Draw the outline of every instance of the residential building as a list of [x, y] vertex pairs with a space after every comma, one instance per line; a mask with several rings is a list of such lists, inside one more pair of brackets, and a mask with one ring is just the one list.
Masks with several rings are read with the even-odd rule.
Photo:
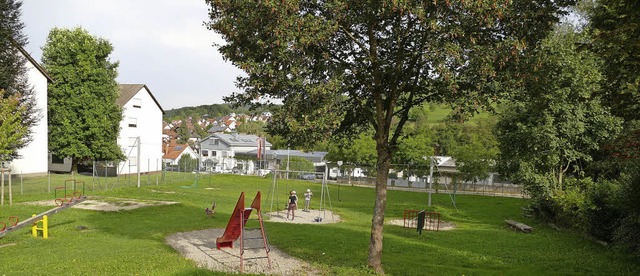
[[[271, 149], [271, 144], [263, 138], [253, 135], [239, 134], [234, 132], [232, 133], [215, 133], [205, 138], [198, 143], [202, 165], [205, 170], [213, 172], [230, 172], [234, 170], [240, 173], [253, 173], [260, 168], [261, 160], [265, 160], [264, 152]], [[250, 158], [246, 158], [246, 154], [253, 151], [256, 154]], [[257, 152], [264, 153], [258, 156]]]
[[196, 160], [198, 159], [198, 154], [187, 144], [180, 144], [173, 143], [167, 144], [164, 151], [165, 153], [162, 158], [163, 158], [163, 162], [166, 167], [178, 166], [179, 162], [182, 157], [186, 155]]
[[118, 174], [125, 174], [144, 173], [162, 170], [162, 134], [163, 126], [162, 122], [164, 111], [153, 95], [148, 87], [144, 84], [119, 84], [119, 97], [116, 103], [123, 108], [123, 119], [120, 123], [120, 133], [117, 141], [127, 159], [118, 165]]
[[39, 111], [37, 122], [31, 127], [32, 135], [32, 141], [25, 147], [17, 151], [20, 157], [13, 160], [10, 167], [13, 174], [46, 174], [48, 170], [49, 157], [48, 150], [48, 120], [47, 111], [48, 83], [52, 82], [51, 78], [41, 66], [21, 47], [14, 43], [25, 58], [26, 63], [28, 83], [35, 92], [36, 107]]

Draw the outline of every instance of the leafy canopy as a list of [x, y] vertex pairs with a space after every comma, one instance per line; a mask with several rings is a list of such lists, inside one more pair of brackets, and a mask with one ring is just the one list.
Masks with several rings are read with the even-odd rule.
[[222, 35], [226, 43], [219, 47], [220, 52], [235, 65], [244, 70], [247, 75], [238, 78], [237, 84], [243, 91], [225, 98], [237, 104], [267, 105], [278, 99], [283, 105], [274, 115], [268, 131], [280, 134], [292, 144], [310, 147], [318, 140], [323, 141], [338, 132], [353, 133], [363, 130], [373, 130], [377, 156], [376, 196], [369, 253], [369, 266], [381, 274], [382, 232], [386, 202], [386, 180], [389, 168], [411, 108], [426, 102], [447, 103], [456, 107], [461, 115], [500, 98], [501, 87], [523, 71], [517, 62], [545, 36], [557, 19], [560, 7], [572, 1], [552, 0], [517, 1], [305, 1], [258, 1], [208, 0], [211, 21], [206, 26]]
[[0, 96], [1, 105], [3, 117], [0, 121], [0, 129], [11, 132], [1, 134], [2, 138], [8, 140], [0, 140], [0, 161], [11, 160], [18, 157], [18, 150], [28, 145], [32, 140], [32, 132], [31, 127], [41, 119], [41, 113], [36, 106], [35, 92], [29, 84], [26, 65], [27, 59], [20, 50], [27, 44], [27, 38], [22, 32], [24, 25], [20, 19], [22, 2], [13, 0], [0, 0], [0, 45], [3, 45], [0, 49], [0, 90], [4, 90]]
[[118, 63], [110, 61], [109, 57], [114, 47], [106, 40], [92, 36], [85, 30], [79, 27], [72, 29], [53, 28], [50, 32], [43, 50], [43, 65], [54, 79], [54, 83], [49, 85], [49, 149], [56, 155], [62, 157], [73, 157], [74, 162], [85, 159], [106, 160], [115, 160], [124, 158], [122, 150], [118, 147], [117, 142], [119, 130], [119, 124], [122, 119], [122, 108], [115, 103], [118, 97], [118, 87], [116, 80]]

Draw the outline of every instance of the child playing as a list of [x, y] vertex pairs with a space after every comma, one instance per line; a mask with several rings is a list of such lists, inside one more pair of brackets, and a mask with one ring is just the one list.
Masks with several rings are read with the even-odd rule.
[[305, 195], [304, 193], [305, 199], [305, 207], [303, 211], [310, 212], [309, 206], [310, 204], [311, 196], [313, 195], [310, 189], [307, 189]]
[[287, 210], [287, 221], [289, 218], [289, 214], [291, 211], [291, 220], [294, 220], [295, 216], [295, 211], [297, 208], [297, 203], [298, 199], [295, 191], [291, 191], [290, 193], [289, 200], [289, 204]]

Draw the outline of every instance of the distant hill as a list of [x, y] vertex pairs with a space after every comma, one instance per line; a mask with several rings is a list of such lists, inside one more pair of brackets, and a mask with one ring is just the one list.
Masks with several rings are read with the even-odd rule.
[[232, 113], [241, 114], [252, 114], [261, 113], [266, 110], [258, 110], [250, 111], [248, 107], [232, 108], [230, 104], [213, 104], [209, 105], [204, 105], [193, 107], [183, 107], [175, 109], [165, 110], [164, 120], [169, 121], [173, 119], [180, 119], [189, 117], [200, 118], [206, 117], [213, 118], [217, 118], [228, 115]]

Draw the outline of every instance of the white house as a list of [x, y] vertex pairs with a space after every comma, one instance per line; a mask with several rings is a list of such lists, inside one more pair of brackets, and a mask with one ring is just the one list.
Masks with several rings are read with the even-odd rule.
[[119, 84], [119, 97], [116, 103], [123, 108], [123, 119], [120, 123], [120, 132], [117, 142], [127, 159], [119, 164], [118, 169], [118, 174], [134, 174], [139, 172], [144, 173], [158, 171], [162, 171], [162, 131], [163, 127], [162, 123], [162, 119], [164, 112], [162, 108], [145, 84]]
[[[271, 144], [264, 139], [254, 135], [239, 134], [234, 132], [229, 134], [223, 133], [216, 133], [205, 138], [199, 143], [202, 165], [207, 171], [226, 172], [236, 169], [244, 173], [255, 171], [259, 164], [260, 160], [265, 160], [266, 155], [264, 153], [268, 150], [270, 150]], [[254, 152], [251, 158], [237, 158], [252, 151]], [[257, 152], [259, 149], [262, 155], [258, 157]]]
[[35, 125], [31, 128], [33, 140], [25, 147], [17, 151], [20, 156], [11, 163], [11, 169], [13, 174], [46, 174], [48, 170], [48, 122], [47, 111], [48, 83], [53, 81], [44, 70], [22, 47], [16, 45], [26, 60], [26, 64], [28, 81], [35, 93], [36, 106], [40, 113], [38, 117], [39, 118]]

